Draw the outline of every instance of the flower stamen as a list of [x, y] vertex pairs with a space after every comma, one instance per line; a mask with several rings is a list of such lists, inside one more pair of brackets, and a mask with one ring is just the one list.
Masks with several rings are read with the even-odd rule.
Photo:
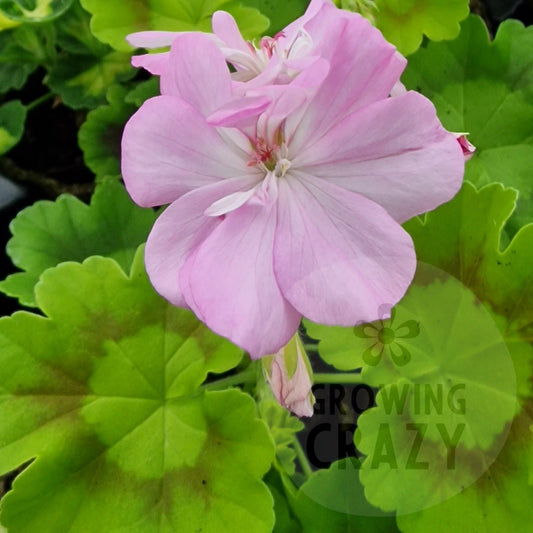
[[290, 161], [285, 158], [283, 158], [278, 161], [277, 162], [275, 168], [275, 173], [276, 177], [284, 177], [289, 169], [290, 169], [292, 165]]

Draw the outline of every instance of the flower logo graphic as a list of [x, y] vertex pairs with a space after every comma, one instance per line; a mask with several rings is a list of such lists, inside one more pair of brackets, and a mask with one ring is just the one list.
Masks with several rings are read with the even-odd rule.
[[[354, 326], [353, 331], [354, 335], [360, 338], [369, 340], [371, 344], [364, 352], [362, 356], [365, 363], [371, 366], [377, 366], [380, 362], [385, 352], [389, 353], [391, 359], [396, 366], [403, 367], [411, 360], [411, 354], [403, 342], [400, 342], [404, 339], [411, 339], [417, 337], [420, 332], [420, 323], [412, 319], [404, 322], [398, 325], [395, 324], [395, 309], [392, 308], [390, 319], [380, 318], [378, 321], [360, 326]], [[379, 312], [380, 316], [383, 317], [385, 309], [385, 305]]]

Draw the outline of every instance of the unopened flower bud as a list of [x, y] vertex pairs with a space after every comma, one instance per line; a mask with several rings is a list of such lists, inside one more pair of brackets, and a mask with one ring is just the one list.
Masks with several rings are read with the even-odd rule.
[[468, 133], [455, 133], [454, 131], [453, 135], [454, 134], [463, 151], [465, 162], [470, 160], [473, 156], [476, 150], [476, 148], [467, 138]]
[[309, 417], [313, 415], [313, 407], [315, 400], [311, 390], [312, 384], [312, 370], [304, 348], [298, 334], [296, 334], [285, 347], [279, 350], [275, 355], [262, 358], [263, 369], [265, 377], [278, 403], [300, 417]]

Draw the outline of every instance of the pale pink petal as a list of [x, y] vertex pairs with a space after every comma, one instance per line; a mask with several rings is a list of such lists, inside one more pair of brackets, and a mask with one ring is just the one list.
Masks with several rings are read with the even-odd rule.
[[268, 107], [272, 99], [265, 95], [242, 97], [231, 101], [209, 115], [207, 119], [208, 123], [215, 126], [231, 127], [253, 119], [257, 119], [257, 116], [263, 112]]
[[275, 279], [272, 265], [274, 233], [276, 226], [276, 203], [266, 206], [246, 205], [228, 215], [224, 219], [189, 258], [180, 273], [180, 286], [191, 309], [215, 332], [229, 339], [249, 352], [253, 358], [274, 353], [286, 344], [298, 328], [301, 316], [283, 297]]
[[365, 19], [355, 13], [347, 18], [330, 17], [322, 21], [317, 17], [310, 21], [306, 27], [307, 31], [312, 35], [325, 29], [329, 31], [329, 38], [320, 49], [320, 56], [330, 63], [329, 73], [316, 96], [298, 126], [288, 121], [291, 131], [296, 131], [292, 143], [297, 153], [324, 133], [331, 127], [352, 112], [374, 102], [387, 98], [405, 67], [406, 61], [383, 37], [381, 33]]
[[273, 56], [266, 66], [262, 67], [252, 61], [245, 62], [243, 58], [231, 56], [227, 56], [228, 61], [232, 63], [237, 68], [237, 72], [232, 74], [234, 92], [241, 94], [246, 94], [249, 90], [256, 89], [260, 89], [265, 86], [276, 84], [281, 84], [285, 85], [287, 81], [280, 83], [279, 77], [283, 70], [283, 64], [279, 57]]
[[[293, 70], [298, 72], [302, 72], [310, 67], [317, 68], [317, 61], [322, 58], [317, 55], [308, 55], [304, 57], [300, 57], [293, 59], [288, 59], [284, 61], [285, 67]], [[329, 69], [329, 64], [326, 60], [322, 60], [328, 65], [328, 71]]]
[[175, 39], [181, 34], [180, 32], [160, 31], [143, 31], [130, 34], [126, 37], [127, 42], [135, 48], [141, 48], [152, 49], [166, 47], [170, 46]]
[[139, 68], [143, 68], [152, 74], [160, 76], [163, 72], [168, 66], [169, 56], [171, 55], [167, 52], [162, 53], [146, 54], [141, 55], [133, 56], [131, 60], [132, 66]]
[[169, 68], [164, 70], [161, 76], [161, 90], [162, 94], [179, 96], [199, 110], [206, 116], [221, 107], [232, 99], [232, 81], [224, 56], [209, 36], [199, 33], [187, 33], [180, 36], [173, 41], [170, 53]]
[[312, 177], [293, 175], [279, 182], [279, 208], [274, 251], [274, 266], [276, 278], [283, 294], [296, 309], [312, 321], [323, 324], [349, 326], [378, 319], [384, 310], [389, 311], [402, 297], [412, 280], [416, 266], [415, 252], [410, 236], [379, 205], [361, 196]]
[[224, 11], [216, 11], [212, 17], [212, 26], [213, 32], [227, 47], [242, 51], [250, 54], [250, 50], [249, 46], [243, 38], [235, 20], [230, 14]]
[[267, 121], [270, 136], [264, 138], [271, 138], [272, 132], [276, 132], [278, 128], [283, 122], [286, 141], [290, 142], [294, 134], [292, 127], [298, 124], [302, 120], [302, 116], [307, 112], [307, 106], [302, 104], [311, 102], [316, 95], [329, 72], [329, 63], [323, 59], [316, 57], [312, 64], [304, 70], [287, 86], [280, 87], [284, 94], [277, 102], [268, 109], [258, 122], [258, 127], [261, 127], [261, 121]]
[[205, 216], [204, 211], [219, 199], [236, 192], [249, 188], [253, 188], [255, 181], [249, 178], [242, 179], [228, 179], [209, 186], [200, 188], [190, 192], [169, 206], [156, 221], [148, 238], [145, 251], [145, 264], [148, 275], [155, 289], [164, 297], [176, 306], [188, 307], [182, 296], [178, 281], [179, 271], [188, 256], [221, 222], [221, 218]]
[[294, 166], [305, 172], [327, 180], [331, 183], [366, 196], [384, 207], [395, 220], [402, 222], [416, 215], [433, 209], [452, 198], [461, 187], [464, 170], [462, 151], [454, 136], [444, 129], [438, 119], [433, 104], [419, 93], [409, 92], [401, 96], [386, 99], [366, 107], [351, 115], [335, 126], [323, 137], [301, 150], [292, 160]]
[[294, 47], [298, 45], [298, 40], [303, 36], [306, 42], [309, 38], [312, 43], [312, 53], [329, 60], [331, 57], [337, 45], [337, 40], [343, 29], [346, 20], [353, 15], [347, 11], [336, 8], [330, 1], [320, 1], [311, 3], [303, 17], [297, 20], [285, 28], [282, 33], [283, 37], [280, 40], [280, 44], [286, 48], [293, 59], [298, 55], [295, 52]]
[[262, 90], [268, 94], [272, 101], [271, 106], [257, 119], [257, 135], [272, 144], [280, 126], [285, 120], [290, 115], [303, 105], [307, 100], [307, 95], [305, 91], [289, 85], [283, 86], [270, 86]]
[[[281, 126], [289, 116], [294, 116], [305, 111], [304, 104], [312, 99], [327, 75], [329, 68], [328, 62], [320, 58], [314, 58], [311, 67], [302, 72], [288, 85], [270, 85], [248, 91], [248, 94], [263, 94], [269, 97], [272, 103], [257, 120], [257, 135], [272, 143]], [[285, 131], [287, 136], [291, 136], [286, 126]]]
[[228, 178], [250, 176], [257, 174], [259, 170], [248, 166], [243, 153], [225, 142], [220, 136], [215, 128], [207, 124], [203, 116], [180, 98], [169, 96], [159, 96], [146, 101], [127, 123], [124, 132], [122, 142], [122, 173], [128, 192], [136, 203], [145, 207], [167, 204], [173, 201], [190, 190]]
[[283, 43], [292, 41], [294, 37], [305, 25], [308, 21], [318, 16], [322, 10], [321, 17], [324, 21], [324, 8], [330, 9], [332, 8], [339, 12], [329, 0], [312, 0], [303, 15], [284, 28], [282, 32], [284, 39]]
[[245, 191], [239, 191], [226, 196], [216, 201], [207, 208], [204, 213], [206, 216], [217, 217], [227, 214], [237, 209], [246, 203], [256, 193], [256, 188], [254, 187]]
[[390, 95], [391, 97], [395, 97], [404, 95], [407, 91], [406, 87], [404, 85], [401, 81], [398, 81], [391, 90]]

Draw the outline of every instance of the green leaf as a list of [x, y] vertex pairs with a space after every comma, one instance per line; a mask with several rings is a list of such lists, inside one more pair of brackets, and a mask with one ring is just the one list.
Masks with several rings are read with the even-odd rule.
[[126, 103], [136, 105], [134, 106], [139, 107], [148, 99], [160, 95], [160, 82], [158, 77], [153, 76], [148, 80], [137, 83], [133, 89], [129, 92], [127, 94], [124, 99]]
[[18, 26], [21, 22], [13, 20], [7, 17], [0, 12], [0, 32], [10, 28]]
[[354, 327], [327, 326], [314, 323], [304, 318], [303, 322], [305, 326], [307, 334], [312, 338], [319, 341], [319, 353], [322, 359], [339, 370], [351, 370], [360, 368], [364, 366], [363, 354], [365, 349], [367, 348], [366, 343], [362, 346], [358, 338], [354, 333]]
[[116, 52], [96, 39], [92, 34], [90, 28], [90, 15], [84, 11], [77, 0], [67, 13], [56, 22], [57, 38], [58, 44], [62, 49], [55, 63], [49, 67], [49, 74], [45, 80], [52, 90], [60, 95], [65, 104], [75, 109], [86, 108], [93, 108], [107, 103], [106, 94], [110, 86], [117, 81], [124, 81], [130, 78], [136, 73], [130, 64], [130, 54]]
[[109, 52], [109, 48], [94, 37], [90, 29], [90, 16], [80, 5], [79, 0], [75, 0], [71, 7], [62, 17], [55, 21], [54, 25], [57, 31], [57, 41], [59, 46], [64, 50], [73, 54], [86, 55], [102, 56]]
[[523, 205], [519, 205], [520, 211], [512, 222], [511, 233], [515, 233], [533, 214], [533, 189], [531, 175], [533, 164], [533, 28], [524, 28], [520, 22], [511, 20], [502, 23], [492, 44], [482, 20], [472, 15], [462, 25], [461, 35], [454, 42], [430, 43], [411, 58], [402, 80], [408, 88], [419, 90], [434, 102], [439, 116], [445, 127], [451, 131], [470, 132], [469, 140], [478, 148], [476, 154], [466, 166], [466, 178], [479, 187], [496, 181], [518, 189]]
[[97, 108], [88, 113], [86, 120], [79, 130], [78, 137], [80, 147], [83, 151], [85, 164], [93, 171], [97, 178], [108, 176], [120, 175], [120, 154], [122, 133], [126, 122], [137, 108], [124, 100], [129, 89], [119, 85], [114, 85], [108, 90], [107, 97], [109, 104]]
[[533, 421], [527, 413], [533, 406], [531, 402], [526, 410], [515, 420], [504, 447], [497, 460], [477, 482], [452, 498], [436, 506], [418, 513], [398, 516], [398, 525], [404, 533], [415, 533], [427, 531], [442, 533], [453, 531], [485, 531], [489, 532], [512, 531], [530, 531], [533, 518], [533, 509], [531, 505], [533, 498], [533, 488], [528, 481], [528, 468], [531, 469], [531, 459], [533, 452], [533, 440], [530, 428]]
[[359, 481], [358, 474], [360, 466], [358, 460], [354, 458], [348, 458], [333, 463], [329, 468], [316, 471], [311, 476], [289, 500], [292, 508], [303, 526], [303, 530], [307, 533], [321, 533], [325, 531], [333, 533], [350, 533], [362, 532], [375, 533], [398, 532], [394, 517], [387, 516], [378, 509], [369, 504], [365, 498], [363, 488]]
[[55, 59], [55, 31], [53, 26], [48, 24], [40, 25], [23, 25], [8, 31], [0, 31], [0, 93], [4, 93], [12, 89], [21, 89], [26, 82], [29, 75], [40, 65], [49, 65]]
[[34, 288], [39, 280], [39, 275], [31, 272], [18, 272], [8, 276], [5, 280], [0, 281], [0, 292], [12, 297], [18, 298], [20, 304], [29, 307], [35, 307]]
[[23, 135], [27, 111], [25, 106], [19, 100], [13, 100], [0, 106], [0, 155], [5, 154], [19, 142]]
[[272, 470], [265, 476], [265, 480], [274, 499], [274, 509], [276, 517], [274, 529], [272, 533], [303, 533], [301, 526], [294, 516], [289, 506], [280, 476], [276, 470]]
[[[359, 418], [355, 438], [357, 448], [366, 456], [360, 471], [360, 478], [365, 488], [365, 495], [371, 503], [386, 511], [396, 511], [399, 516], [428, 509], [462, 493], [484, 475], [491, 465], [496, 469], [500, 468], [500, 458], [496, 459], [500, 453], [508, 436], [509, 426], [496, 438], [490, 451], [477, 448], [470, 450], [461, 445], [461, 437], [467, 432], [459, 421], [451, 433], [443, 431], [440, 443], [425, 435], [430, 426], [420, 424], [411, 418], [409, 410], [391, 407], [390, 399], [401, 390], [408, 390], [412, 399], [414, 393], [405, 380], [381, 389], [376, 397], [376, 406], [364, 412]], [[485, 415], [489, 420], [492, 414], [489, 407]]]
[[60, 54], [56, 65], [51, 69], [47, 78], [47, 84], [53, 91], [58, 93], [65, 104], [73, 109], [94, 108], [105, 103], [105, 95], [110, 85], [117, 81], [126, 81], [136, 73], [130, 65], [130, 55], [125, 53], [112, 51], [101, 56], [94, 56], [74, 54], [66, 52]]
[[[289, 2], [282, 0], [243, 0], [244, 4], [258, 9], [263, 14], [270, 19], [270, 25], [268, 28], [268, 33], [273, 36], [279, 32], [289, 24], [302, 15], [305, 11], [309, 3], [309, 0], [293, 0]], [[244, 31], [244, 27], [240, 29]]]
[[73, 0], [37, 0], [33, 1], [13, 0], [0, 0], [0, 13], [13, 20], [24, 22], [41, 22], [57, 18], [63, 14], [72, 4]]
[[7, 246], [7, 251], [15, 265], [25, 271], [11, 276], [0, 283], [0, 290], [8, 295], [18, 297], [23, 305], [34, 306], [33, 288], [40, 275], [47, 269], [65, 261], [81, 261], [92, 255], [102, 255], [111, 257], [116, 260], [125, 271], [129, 269], [138, 245], [144, 242], [157, 216], [152, 210], [139, 208], [132, 202], [121, 184], [113, 181], [106, 181], [97, 186], [90, 207], [71, 195], [62, 195], [55, 202], [41, 201], [20, 212], [12, 222], [10, 228], [13, 235]]
[[11, 533], [39, 530], [44, 533], [63, 531], [87, 533], [128, 531], [132, 533], [249, 531], [269, 533], [273, 525], [272, 497], [261, 479], [272, 463], [273, 447], [264, 423], [256, 418], [253, 399], [236, 389], [208, 393], [198, 388], [209, 372], [221, 373], [237, 366], [243, 351], [209, 331], [190, 311], [173, 307], [154, 292], [143, 269], [142, 252], [137, 254], [130, 277], [112, 259], [93, 257], [81, 264], [67, 263], [45, 272], [36, 290], [36, 299], [46, 317], [21, 312], [0, 321], [0, 386], [2, 390], [1, 416], [0, 468], [2, 472], [37, 456], [31, 466], [19, 476], [3, 502], [1, 520]]
[[[516, 371], [511, 357], [496, 324], [480, 302], [460, 283], [452, 278], [430, 282], [426, 271], [424, 286], [419, 278], [397, 308], [393, 324], [384, 321], [384, 327], [394, 331], [398, 338], [386, 346], [381, 361], [364, 373], [366, 382], [372, 384], [382, 383], [376, 399], [378, 407], [365, 412], [358, 420], [358, 431], [355, 441], [359, 450], [367, 455], [361, 473], [367, 496], [372, 503], [388, 511], [396, 510], [401, 514], [417, 511], [439, 503], [459, 493], [481, 476], [498, 454], [504, 443], [509, 424], [516, 411]], [[420, 335], [409, 339], [401, 338], [402, 323], [420, 318]], [[409, 359], [407, 364], [394, 362], [394, 350], [401, 346]], [[527, 354], [531, 365], [530, 346]], [[521, 377], [529, 378], [530, 370]]]
[[92, 14], [91, 28], [95, 36], [103, 42], [112, 46], [115, 50], [124, 51], [131, 51], [131, 47], [127, 44], [125, 37], [129, 34], [137, 31], [152, 30], [175, 31], [211, 31], [210, 17], [216, 10], [224, 10], [230, 12], [236, 19], [246, 38], [253, 38], [259, 36], [268, 26], [268, 19], [259, 13], [256, 9], [244, 7], [234, 0], [176, 0], [172, 2], [165, 0], [115, 0], [111, 2], [104, 0], [81, 0], [82, 6]]
[[376, 25], [383, 33], [386, 39], [395, 45], [402, 54], [407, 55], [416, 51], [422, 43], [423, 34], [432, 40], [439, 41], [446, 39], [454, 39], [459, 33], [460, 29], [459, 22], [469, 14], [469, 0], [375, 0], [376, 8]]

